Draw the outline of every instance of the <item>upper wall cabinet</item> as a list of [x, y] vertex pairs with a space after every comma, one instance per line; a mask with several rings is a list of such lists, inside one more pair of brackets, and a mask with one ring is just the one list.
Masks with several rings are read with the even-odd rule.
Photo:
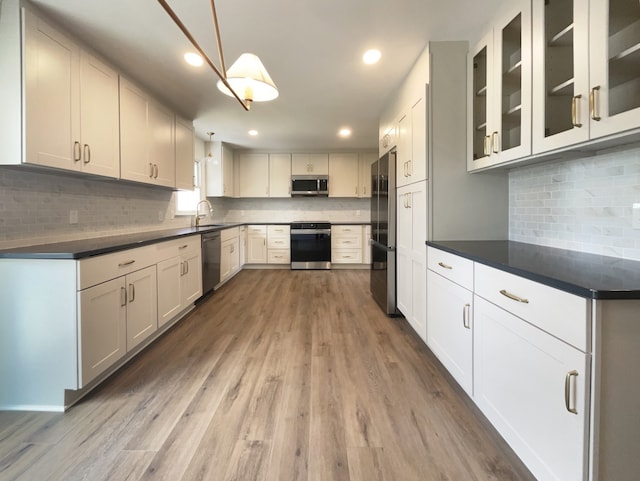
[[284, 198], [291, 197], [291, 154], [269, 154], [269, 197], [280, 197]]
[[329, 153], [329, 197], [358, 197], [359, 172], [359, 162], [357, 153]]
[[397, 147], [396, 178], [398, 187], [427, 179], [427, 127], [426, 118], [427, 114], [426, 105], [426, 100], [423, 98], [419, 98], [398, 121], [396, 138], [397, 142]]
[[25, 11], [24, 97], [25, 101], [25, 163], [83, 172], [117, 178], [119, 174], [118, 89], [118, 73], [92, 55], [80, 49], [78, 45], [29, 11]]
[[252, 198], [269, 197], [269, 154], [253, 153], [240, 153], [238, 159], [239, 183], [239, 196], [242, 197]]
[[226, 144], [222, 142], [212, 142], [206, 144], [209, 150], [205, 165], [206, 183], [206, 193], [207, 197], [235, 197], [234, 182], [234, 157], [232, 149]]
[[175, 167], [176, 189], [193, 190], [195, 186], [194, 171], [195, 156], [194, 131], [192, 123], [175, 116]]
[[173, 113], [157, 102], [145, 92], [131, 82], [121, 77], [120, 82], [120, 102], [121, 178], [123, 179], [170, 187], [175, 187], [176, 178], [175, 163], [175, 156], [174, 117]]
[[488, 33], [476, 46], [471, 55], [470, 75], [471, 95], [469, 103], [469, 142], [468, 169], [472, 171], [530, 155], [531, 149], [531, 0], [520, 0], [516, 2], [506, 2]]
[[540, 153], [635, 128], [640, 127], [640, 3], [634, 0], [593, 1], [588, 2], [549, 0], [535, 0], [533, 8], [534, 40], [534, 75], [533, 152]]
[[297, 153], [292, 155], [292, 175], [329, 175], [329, 169], [328, 154], [324, 153], [304, 154]]

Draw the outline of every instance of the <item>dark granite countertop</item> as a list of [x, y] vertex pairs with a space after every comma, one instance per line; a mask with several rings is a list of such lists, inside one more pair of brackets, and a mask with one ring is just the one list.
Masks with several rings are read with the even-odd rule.
[[598, 255], [511, 241], [426, 241], [428, 245], [478, 262], [582, 297], [596, 299], [640, 299], [640, 262], [618, 258]]
[[180, 237], [205, 233], [236, 226], [241, 224], [217, 224], [198, 227], [188, 227], [110, 236], [30, 246], [0, 250], [0, 259], [81, 259], [90, 257], [134, 248], [165, 241]]

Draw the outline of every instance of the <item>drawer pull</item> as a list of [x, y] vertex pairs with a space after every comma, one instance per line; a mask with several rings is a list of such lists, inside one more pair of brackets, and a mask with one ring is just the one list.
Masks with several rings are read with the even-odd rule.
[[504, 289], [499, 291], [501, 294], [508, 298], [516, 301], [522, 303], [529, 303], [529, 300], [518, 296], [507, 291], [507, 290]]
[[121, 263], [118, 264], [119, 267], [125, 267], [133, 264], [134, 262], [135, 264], [135, 260], [131, 260]]
[[445, 269], [452, 270], [453, 268], [453, 267], [442, 262], [439, 262], [438, 265], [443, 268]]
[[578, 374], [577, 370], [572, 370], [566, 374], [565, 381], [565, 404], [567, 411], [573, 414], [578, 414], [576, 407], [571, 407], [570, 399], [571, 397], [571, 378], [577, 378]]
[[189, 246], [187, 245], [183, 245], [179, 247], [179, 250], [182, 250], [187, 248]]

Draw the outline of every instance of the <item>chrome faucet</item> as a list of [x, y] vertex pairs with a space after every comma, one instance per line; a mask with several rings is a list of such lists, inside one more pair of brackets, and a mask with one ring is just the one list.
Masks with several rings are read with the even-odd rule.
[[[197, 205], [196, 209], [195, 220], [195, 225], [197, 228], [200, 224], [200, 220], [209, 215], [213, 213], [213, 208], [211, 204], [208, 200], [201, 200]], [[200, 214], [200, 205], [205, 203], [208, 207], [208, 213], [206, 214]]]

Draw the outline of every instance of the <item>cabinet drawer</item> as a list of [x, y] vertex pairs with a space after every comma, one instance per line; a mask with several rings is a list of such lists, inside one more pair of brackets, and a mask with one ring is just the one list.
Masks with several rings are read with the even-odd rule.
[[156, 263], [154, 245], [126, 250], [80, 260], [78, 264], [77, 290], [82, 290], [87, 288], [127, 274], [134, 271], [142, 269]]
[[177, 256], [187, 255], [201, 250], [201, 235], [193, 235], [158, 243], [153, 245], [155, 249], [156, 257], [155, 261], [158, 262]]
[[288, 237], [290, 234], [290, 226], [288, 225], [269, 225], [268, 224], [267, 229], [268, 236], [279, 236]]
[[332, 236], [356, 236], [361, 237], [362, 233], [362, 226], [356, 225], [332, 225], [331, 230]]
[[290, 264], [290, 251], [285, 249], [268, 249], [268, 264]]
[[290, 237], [277, 236], [273, 236], [269, 235], [268, 238], [267, 245], [269, 249], [289, 249], [290, 245]]
[[474, 270], [473, 261], [429, 246], [427, 248], [427, 264], [429, 269], [464, 287], [469, 290], [473, 290], [473, 276]]
[[338, 250], [332, 250], [332, 255], [331, 262], [337, 264], [358, 264], [362, 263], [362, 253], [361, 249], [340, 249]]
[[240, 231], [239, 227], [235, 227], [231, 228], [225, 229], [221, 231], [221, 242], [237, 237], [240, 235]]
[[490, 267], [475, 263], [475, 290], [476, 294], [511, 313], [583, 351], [590, 350], [589, 319], [590, 309], [587, 299]]
[[361, 236], [357, 236], [353, 235], [336, 237], [332, 235], [332, 247], [337, 248], [348, 248], [352, 249], [357, 248], [361, 248], [362, 244], [362, 240]]
[[249, 225], [247, 228], [248, 235], [254, 235], [259, 234], [266, 235], [267, 230], [267, 226], [265, 225]]

